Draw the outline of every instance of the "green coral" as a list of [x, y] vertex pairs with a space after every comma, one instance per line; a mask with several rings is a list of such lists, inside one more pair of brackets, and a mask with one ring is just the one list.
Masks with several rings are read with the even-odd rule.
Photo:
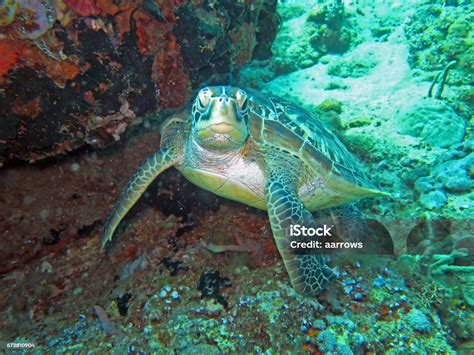
[[310, 12], [307, 19], [307, 23], [312, 29], [310, 42], [312, 47], [321, 53], [342, 53], [346, 51], [350, 48], [352, 43], [357, 37], [357, 33], [353, 30], [354, 25], [349, 20], [349, 15], [344, 11], [343, 2], [336, 1], [331, 3], [317, 4]]
[[258, 293], [256, 298], [259, 302], [258, 307], [259, 312], [266, 315], [268, 318], [271, 325], [277, 322], [282, 312], [282, 308], [285, 304], [285, 302], [281, 296], [279, 291], [262, 291]]
[[390, 299], [390, 295], [386, 292], [384, 288], [374, 288], [370, 291], [369, 296], [370, 300], [373, 301], [374, 304], [383, 304], [386, 300]]
[[432, 256], [433, 263], [429, 267], [430, 274], [431, 273], [434, 275], [439, 275], [443, 274], [447, 272], [474, 274], [474, 266], [470, 266], [452, 265], [456, 259], [469, 257], [468, 251], [458, 250], [454, 250], [449, 254], [436, 254]]
[[369, 116], [358, 116], [360, 117], [356, 117], [349, 119], [349, 121], [347, 123], [347, 127], [352, 128], [367, 126], [369, 126], [372, 122], [372, 118]]
[[319, 109], [323, 111], [333, 111], [339, 114], [342, 113], [342, 103], [338, 100], [333, 98], [330, 98], [323, 100], [318, 106]]
[[472, 59], [474, 52], [473, 40], [474, 20], [474, 14], [472, 6], [446, 7], [439, 5], [426, 5], [418, 8], [409, 20], [404, 28], [405, 34], [409, 44], [410, 58], [409, 56], [410, 66], [429, 71], [440, 69], [455, 59], [459, 63], [448, 79], [448, 83], [452, 85], [467, 85], [472, 83], [473, 66]]
[[336, 28], [340, 27], [342, 22], [344, 19], [344, 9], [342, 3], [330, 3], [318, 4], [313, 7], [310, 11], [307, 20], [319, 24], [326, 24], [332, 28]]

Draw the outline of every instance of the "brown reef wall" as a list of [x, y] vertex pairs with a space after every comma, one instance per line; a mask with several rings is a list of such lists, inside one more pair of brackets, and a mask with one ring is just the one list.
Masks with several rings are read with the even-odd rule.
[[3, 8], [10, 11], [0, 12], [0, 166], [9, 161], [19, 160], [32, 162], [67, 153], [87, 145], [102, 147], [120, 139], [120, 135], [132, 126], [142, 122], [142, 117], [148, 114], [178, 107], [186, 103], [192, 89], [206, 82], [218, 81], [223, 82], [228, 75], [255, 57], [262, 58], [271, 56], [271, 44], [275, 36], [279, 21], [276, 11], [276, 0], [215, 1], [179, 0], [85, 0], [38, 0], [26, 2], [12, 1], [4, 2]]

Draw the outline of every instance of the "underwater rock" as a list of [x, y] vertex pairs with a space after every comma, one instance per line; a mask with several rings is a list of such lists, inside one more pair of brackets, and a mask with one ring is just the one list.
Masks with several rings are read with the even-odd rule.
[[218, 2], [214, 4], [209, 4], [197, 9], [191, 6], [183, 6], [176, 11], [177, 21], [173, 31], [180, 46], [185, 66], [195, 87], [213, 76], [222, 77], [238, 69], [251, 60], [254, 55], [259, 59], [271, 56], [271, 45], [276, 34], [278, 19], [276, 15], [276, 0], [268, 0], [263, 2], [255, 1], [248, 4], [241, 2]]
[[58, 3], [44, 0], [14, 1], [17, 10], [8, 7], [7, 15], [0, 24], [0, 167], [5, 161], [18, 160], [33, 162], [73, 151], [85, 146], [102, 147], [117, 141], [131, 127], [141, 124], [144, 116], [165, 110], [177, 108], [185, 104], [190, 90], [212, 77], [227, 78], [228, 74], [250, 61], [254, 55], [260, 58], [268, 57], [277, 28], [276, 0], [210, 3], [206, 2], [161, 1], [153, 6], [134, 1], [111, 2], [107, 1], [81, 1], [70, 0]]
[[374, 53], [370, 51], [359, 52], [360, 51], [355, 53], [353, 52], [349, 55], [342, 58], [331, 63], [328, 68], [328, 74], [339, 77], [346, 78], [350, 77], [357, 78], [364, 76], [369, 74], [373, 68], [377, 65], [377, 61], [374, 57]]
[[81, 1], [75, 0], [63, 0], [66, 5], [67, 5], [81, 16], [95, 16], [100, 14], [100, 8], [96, 7], [95, 0], [79, 0]]
[[472, 153], [461, 159], [447, 161], [435, 166], [432, 170], [431, 175], [434, 181], [441, 183], [448, 191], [455, 192], [468, 192], [474, 188], [474, 182], [469, 175], [469, 169], [471, 169], [474, 164], [474, 153]]
[[444, 161], [433, 167], [429, 176], [424, 176], [417, 179], [415, 183], [415, 189], [420, 195], [420, 200], [421, 204], [430, 209], [441, 207], [446, 203], [447, 199], [445, 191], [452, 193], [466, 193], [470, 191], [474, 188], [474, 183], [470, 174], [470, 170], [474, 164], [474, 152], [463, 158], [459, 159]]
[[420, 137], [424, 141], [434, 146], [442, 148], [446, 148], [462, 141], [465, 133], [465, 123], [463, 118], [459, 117], [453, 109], [438, 99], [427, 98], [418, 103], [408, 105], [399, 111], [397, 117], [402, 133], [416, 137]]
[[429, 209], [433, 209], [441, 207], [446, 204], [447, 200], [447, 196], [446, 195], [442, 190], [435, 190], [421, 195], [420, 199], [420, 203], [425, 207]]

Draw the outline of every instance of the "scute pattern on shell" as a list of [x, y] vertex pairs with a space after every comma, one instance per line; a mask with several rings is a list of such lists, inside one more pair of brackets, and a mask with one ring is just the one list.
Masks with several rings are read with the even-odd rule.
[[[308, 144], [321, 154], [315, 159], [319, 160], [327, 158], [328, 168], [335, 174], [337, 174], [352, 184], [364, 187], [373, 188], [373, 186], [364, 175], [358, 162], [337, 137], [329, 130], [324, 126], [319, 118], [305, 110], [283, 99], [269, 96], [264, 96], [258, 93], [250, 92], [252, 96], [252, 104], [249, 106], [253, 113], [263, 119], [267, 124], [271, 121], [278, 122], [283, 125], [290, 136], [290, 132], [298, 137], [301, 141], [301, 147], [299, 151], [290, 152], [303, 158], [303, 151]], [[277, 147], [282, 142], [274, 141], [269, 143]], [[285, 139], [284, 134], [281, 139]]]

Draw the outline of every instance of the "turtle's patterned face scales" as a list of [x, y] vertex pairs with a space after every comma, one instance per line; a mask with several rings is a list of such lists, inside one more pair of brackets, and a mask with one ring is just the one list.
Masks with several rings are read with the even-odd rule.
[[193, 136], [200, 145], [209, 149], [236, 149], [242, 147], [248, 136], [248, 96], [244, 91], [238, 88], [223, 86], [216, 86], [214, 87], [207, 87], [200, 90], [192, 106], [192, 128]]

